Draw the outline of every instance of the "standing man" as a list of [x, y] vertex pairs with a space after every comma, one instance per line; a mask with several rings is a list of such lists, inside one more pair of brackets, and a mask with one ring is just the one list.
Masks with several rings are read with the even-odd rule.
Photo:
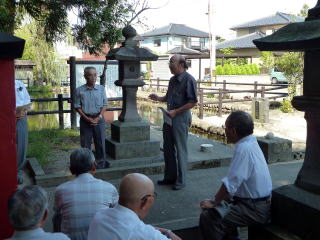
[[170, 58], [169, 67], [171, 72], [174, 76], [170, 79], [167, 94], [161, 97], [155, 94], [150, 94], [149, 98], [155, 101], [167, 102], [168, 115], [172, 120], [172, 125], [165, 123], [163, 125], [163, 137], [164, 143], [163, 143], [165, 166], [164, 180], [157, 181], [159, 185], [169, 185], [173, 184], [173, 190], [179, 190], [185, 187], [186, 183], [186, 176], [188, 157], [187, 145], [188, 129], [192, 121], [191, 113], [190, 109], [196, 105], [197, 101], [197, 94], [196, 81], [190, 74], [186, 72], [188, 68], [184, 57], [180, 55], [175, 55]]
[[18, 184], [23, 184], [23, 170], [25, 163], [26, 156], [28, 143], [28, 131], [27, 114], [27, 110], [31, 103], [29, 94], [23, 83], [21, 81], [15, 80], [16, 105], [16, 140], [17, 156], [18, 178]]
[[[254, 125], [251, 116], [245, 112], [241, 111], [235, 111], [230, 114], [225, 123], [225, 130], [228, 142], [235, 143], [234, 154], [227, 175], [222, 179], [222, 183], [218, 192], [212, 200], [204, 200], [200, 202], [200, 206], [203, 210], [200, 216], [200, 230], [204, 240], [239, 239], [237, 228], [254, 224], [264, 224], [269, 220], [270, 214], [272, 183], [267, 164], [263, 154], [253, 134]], [[234, 202], [228, 202], [232, 196]]]
[[86, 83], [76, 89], [76, 98], [75, 107], [76, 111], [80, 114], [80, 138], [81, 146], [86, 148], [91, 149], [92, 139], [93, 137], [95, 147], [97, 167], [99, 169], [108, 168], [110, 165], [106, 159], [105, 138], [105, 121], [103, 115], [107, 107], [107, 100], [104, 86], [100, 85], [96, 85], [97, 72], [94, 67], [86, 67], [84, 70], [84, 75]]

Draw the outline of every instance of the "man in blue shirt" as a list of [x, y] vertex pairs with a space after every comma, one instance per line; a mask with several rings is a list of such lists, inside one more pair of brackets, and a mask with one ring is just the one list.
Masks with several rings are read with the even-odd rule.
[[98, 169], [104, 168], [108, 168], [110, 164], [106, 159], [105, 140], [105, 121], [103, 115], [107, 107], [107, 100], [104, 86], [100, 85], [96, 85], [97, 73], [95, 67], [86, 67], [84, 70], [84, 76], [86, 80], [86, 84], [81, 86], [76, 89], [76, 98], [75, 107], [76, 111], [80, 114], [80, 138], [81, 146], [86, 148], [91, 149], [92, 139], [93, 138], [95, 147], [96, 159]]
[[172, 125], [164, 122], [163, 127], [163, 137], [164, 141], [163, 145], [164, 151], [165, 168], [164, 179], [158, 182], [159, 185], [173, 184], [173, 190], [179, 190], [185, 187], [186, 183], [186, 176], [188, 157], [187, 145], [188, 129], [192, 121], [191, 113], [190, 109], [196, 105], [197, 101], [197, 94], [196, 81], [186, 70], [188, 68], [184, 57], [180, 55], [175, 55], [170, 58], [169, 67], [171, 72], [174, 76], [170, 79], [169, 83], [168, 90], [165, 96], [161, 97], [155, 94], [150, 94], [149, 98], [155, 101], [167, 102], [168, 115], [172, 120]]

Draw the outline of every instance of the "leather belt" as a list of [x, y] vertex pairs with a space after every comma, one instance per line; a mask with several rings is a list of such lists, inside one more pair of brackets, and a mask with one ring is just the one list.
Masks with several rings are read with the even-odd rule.
[[95, 114], [87, 114], [85, 115], [91, 118], [95, 118], [99, 116], [101, 114], [99, 113]]
[[269, 199], [271, 197], [270, 195], [265, 197], [259, 198], [243, 198], [234, 196], [233, 199], [236, 201], [241, 200], [239, 201], [244, 200], [248, 201], [249, 200], [253, 202], [265, 201]]

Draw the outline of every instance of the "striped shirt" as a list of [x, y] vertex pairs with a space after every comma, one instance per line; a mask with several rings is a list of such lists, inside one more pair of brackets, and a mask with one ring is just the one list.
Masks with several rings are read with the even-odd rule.
[[93, 88], [87, 88], [89, 87], [85, 84], [76, 89], [76, 100], [74, 106], [76, 108], [81, 108], [85, 114], [99, 114], [103, 106], [107, 106], [107, 100], [105, 91], [105, 87], [101, 85], [96, 85], [95, 84]]
[[69, 236], [73, 240], [83, 240], [87, 239], [88, 228], [91, 221], [97, 211], [103, 208], [112, 207], [118, 202], [118, 193], [115, 187], [111, 184], [102, 180], [94, 178], [90, 173], [84, 173], [72, 180], [62, 184], [57, 187], [55, 192], [54, 211], [61, 214], [61, 231]]

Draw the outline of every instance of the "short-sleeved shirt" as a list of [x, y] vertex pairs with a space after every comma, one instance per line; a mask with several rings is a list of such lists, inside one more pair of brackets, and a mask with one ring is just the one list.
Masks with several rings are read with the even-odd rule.
[[188, 103], [196, 103], [197, 101], [197, 89], [196, 82], [192, 75], [191, 75], [187, 72], [185, 71], [180, 74], [176, 76], [171, 77], [170, 81], [169, 82], [168, 90], [165, 96], [165, 100], [167, 103], [167, 110], [171, 110], [179, 108]]
[[81, 108], [84, 113], [93, 115], [95, 114], [99, 114], [103, 106], [107, 106], [107, 100], [104, 86], [95, 84], [93, 88], [89, 88], [86, 83], [76, 89], [76, 101], [74, 105], [75, 108]]
[[105, 181], [95, 178], [89, 173], [82, 173], [74, 179], [60, 185], [56, 189], [55, 194], [54, 211], [61, 214], [61, 231], [69, 236], [73, 240], [86, 240], [89, 227], [89, 225], [96, 212], [101, 209], [115, 206], [118, 201], [118, 193], [115, 187], [111, 184]]
[[232, 196], [236, 196], [242, 198], [252, 198], [252, 199], [265, 197], [270, 195], [272, 190], [272, 182], [268, 167], [266, 161], [262, 152], [258, 144], [255, 136], [249, 135], [239, 140], [235, 145], [234, 153], [232, 158], [230, 167], [226, 176], [221, 180], [227, 189], [228, 193]]
[[26, 105], [30, 103], [31, 102], [29, 94], [26, 88], [22, 82], [17, 80], [15, 80], [15, 85], [16, 103], [16, 107], [18, 107]]
[[9, 240], [70, 240], [65, 234], [61, 233], [57, 233], [43, 232], [45, 231], [41, 228], [35, 228], [37, 229], [33, 229], [24, 231], [15, 231], [13, 235], [10, 239], [6, 239]]
[[107, 239], [128, 240], [168, 240], [168, 238], [159, 231], [152, 226], [147, 224], [140, 220], [136, 213], [130, 209], [118, 204], [115, 208], [103, 209], [96, 213], [90, 225], [88, 236], [88, 240], [103, 240]]

